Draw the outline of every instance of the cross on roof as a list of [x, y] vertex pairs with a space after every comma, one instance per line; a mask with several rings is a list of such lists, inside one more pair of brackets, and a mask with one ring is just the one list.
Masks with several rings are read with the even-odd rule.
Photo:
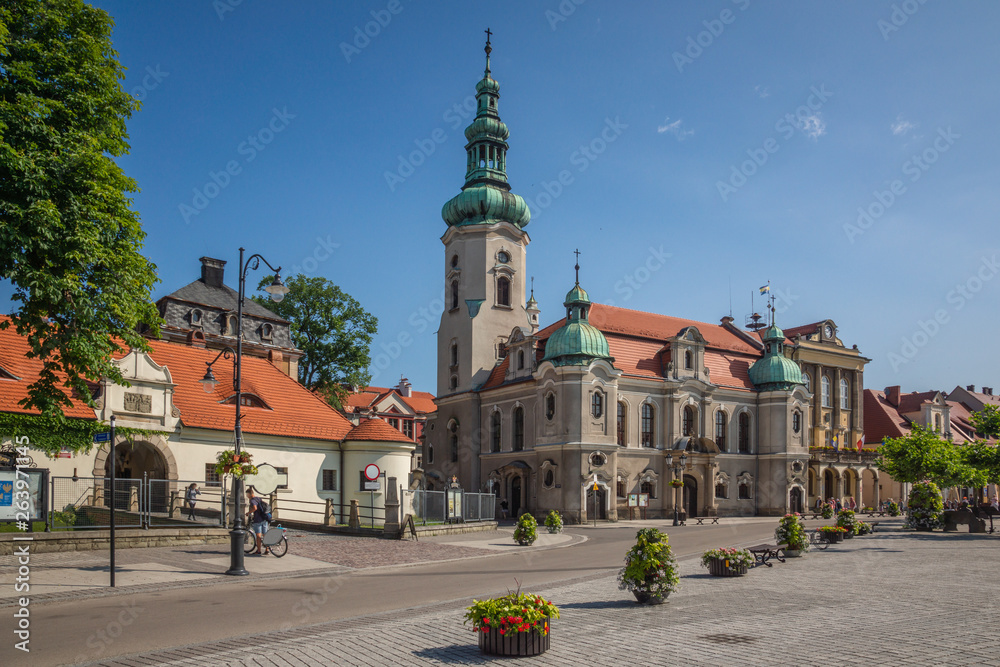
[[580, 252], [577, 248], [574, 252], [576, 256], [576, 263], [575, 267], [576, 275], [576, 284], [579, 285], [579, 268], [580, 270], [579, 262], [579, 258]]

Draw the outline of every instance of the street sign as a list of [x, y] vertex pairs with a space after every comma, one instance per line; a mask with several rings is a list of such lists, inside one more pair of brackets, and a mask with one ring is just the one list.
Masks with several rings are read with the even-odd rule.
[[109, 442], [111, 438], [109, 437], [111, 436], [110, 432], [103, 432], [99, 433], [95, 433], [93, 440], [98, 443], [105, 442]]
[[367, 491], [378, 491], [381, 489], [380, 482], [376, 480], [366, 480], [363, 482], [363, 486], [362, 490]]
[[381, 472], [379, 468], [376, 464], [368, 464], [364, 469], [364, 474], [366, 478], [370, 481], [376, 481], [379, 477]]

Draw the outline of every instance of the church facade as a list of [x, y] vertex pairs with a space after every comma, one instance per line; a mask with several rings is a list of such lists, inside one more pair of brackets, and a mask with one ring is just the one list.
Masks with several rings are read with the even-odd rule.
[[808, 485], [815, 401], [794, 358], [794, 343], [773, 323], [763, 332], [745, 331], [726, 316], [718, 323], [706, 323], [592, 303], [577, 277], [564, 302], [565, 318], [541, 329], [540, 310], [527, 284], [528, 206], [511, 189], [506, 176], [507, 128], [498, 115], [499, 84], [491, 77], [488, 41], [485, 77], [477, 85], [477, 116], [466, 130], [467, 169], [463, 191], [443, 206], [444, 281], [448, 304], [439, 327], [437, 412], [428, 420], [423, 456], [424, 480], [431, 489], [455, 479], [468, 491], [492, 491], [507, 502], [513, 517], [526, 510], [539, 517], [556, 508], [571, 522], [636, 517], [771, 515], [803, 510], [810, 501]]

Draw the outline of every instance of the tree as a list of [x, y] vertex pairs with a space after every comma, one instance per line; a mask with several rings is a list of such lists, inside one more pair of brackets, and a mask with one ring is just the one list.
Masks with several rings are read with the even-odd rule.
[[[322, 277], [306, 277], [300, 274], [289, 278], [285, 283], [290, 290], [279, 304], [255, 296], [254, 300], [290, 322], [292, 342], [304, 353], [298, 365], [299, 380], [304, 386], [321, 392], [330, 404], [340, 408], [346, 395], [346, 387], [355, 385], [366, 386], [370, 380], [368, 369], [370, 362], [369, 350], [378, 325], [377, 318], [366, 312], [359, 302], [341, 290], [338, 286]], [[261, 280], [260, 289], [270, 284], [274, 276], [266, 276]]]
[[970, 420], [977, 433], [983, 434], [986, 438], [1000, 439], [1000, 406], [991, 404], [984, 406], [983, 410], [971, 414]]
[[943, 487], [950, 487], [960, 484], [969, 473], [954, 444], [941, 438], [934, 430], [913, 423], [911, 432], [905, 436], [886, 440], [879, 448], [878, 468], [900, 482], [914, 483], [929, 480]]
[[12, 281], [17, 310], [0, 328], [12, 326], [30, 343], [29, 357], [42, 360], [43, 368], [21, 405], [59, 419], [74, 395], [89, 401], [88, 381], [98, 381], [104, 376], [125, 384], [120, 372], [111, 362], [112, 355], [129, 347], [147, 350], [149, 346], [138, 331], [141, 324], [158, 330], [160, 320], [149, 294], [156, 281], [155, 266], [139, 253], [145, 234], [126, 194], [139, 190], [112, 159], [128, 153], [125, 122], [140, 105], [121, 88], [124, 72], [111, 43], [112, 17], [78, 0], [0, 0], [0, 278]]

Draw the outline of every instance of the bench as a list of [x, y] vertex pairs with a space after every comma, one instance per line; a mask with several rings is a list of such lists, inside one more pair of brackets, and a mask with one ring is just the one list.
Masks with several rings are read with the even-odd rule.
[[772, 558], [784, 563], [785, 559], [782, 554], [787, 545], [769, 544], [761, 544], [747, 548], [755, 556], [755, 565], [764, 565], [771, 568], [773, 564], [769, 562]]
[[719, 516], [713, 517], [694, 517], [696, 521], [696, 525], [704, 525], [704, 521], [707, 519], [711, 519], [711, 524], [719, 524]]
[[885, 511], [872, 511], [867, 513], [867, 517], [872, 517], [876, 516], [883, 517], [886, 515]]

